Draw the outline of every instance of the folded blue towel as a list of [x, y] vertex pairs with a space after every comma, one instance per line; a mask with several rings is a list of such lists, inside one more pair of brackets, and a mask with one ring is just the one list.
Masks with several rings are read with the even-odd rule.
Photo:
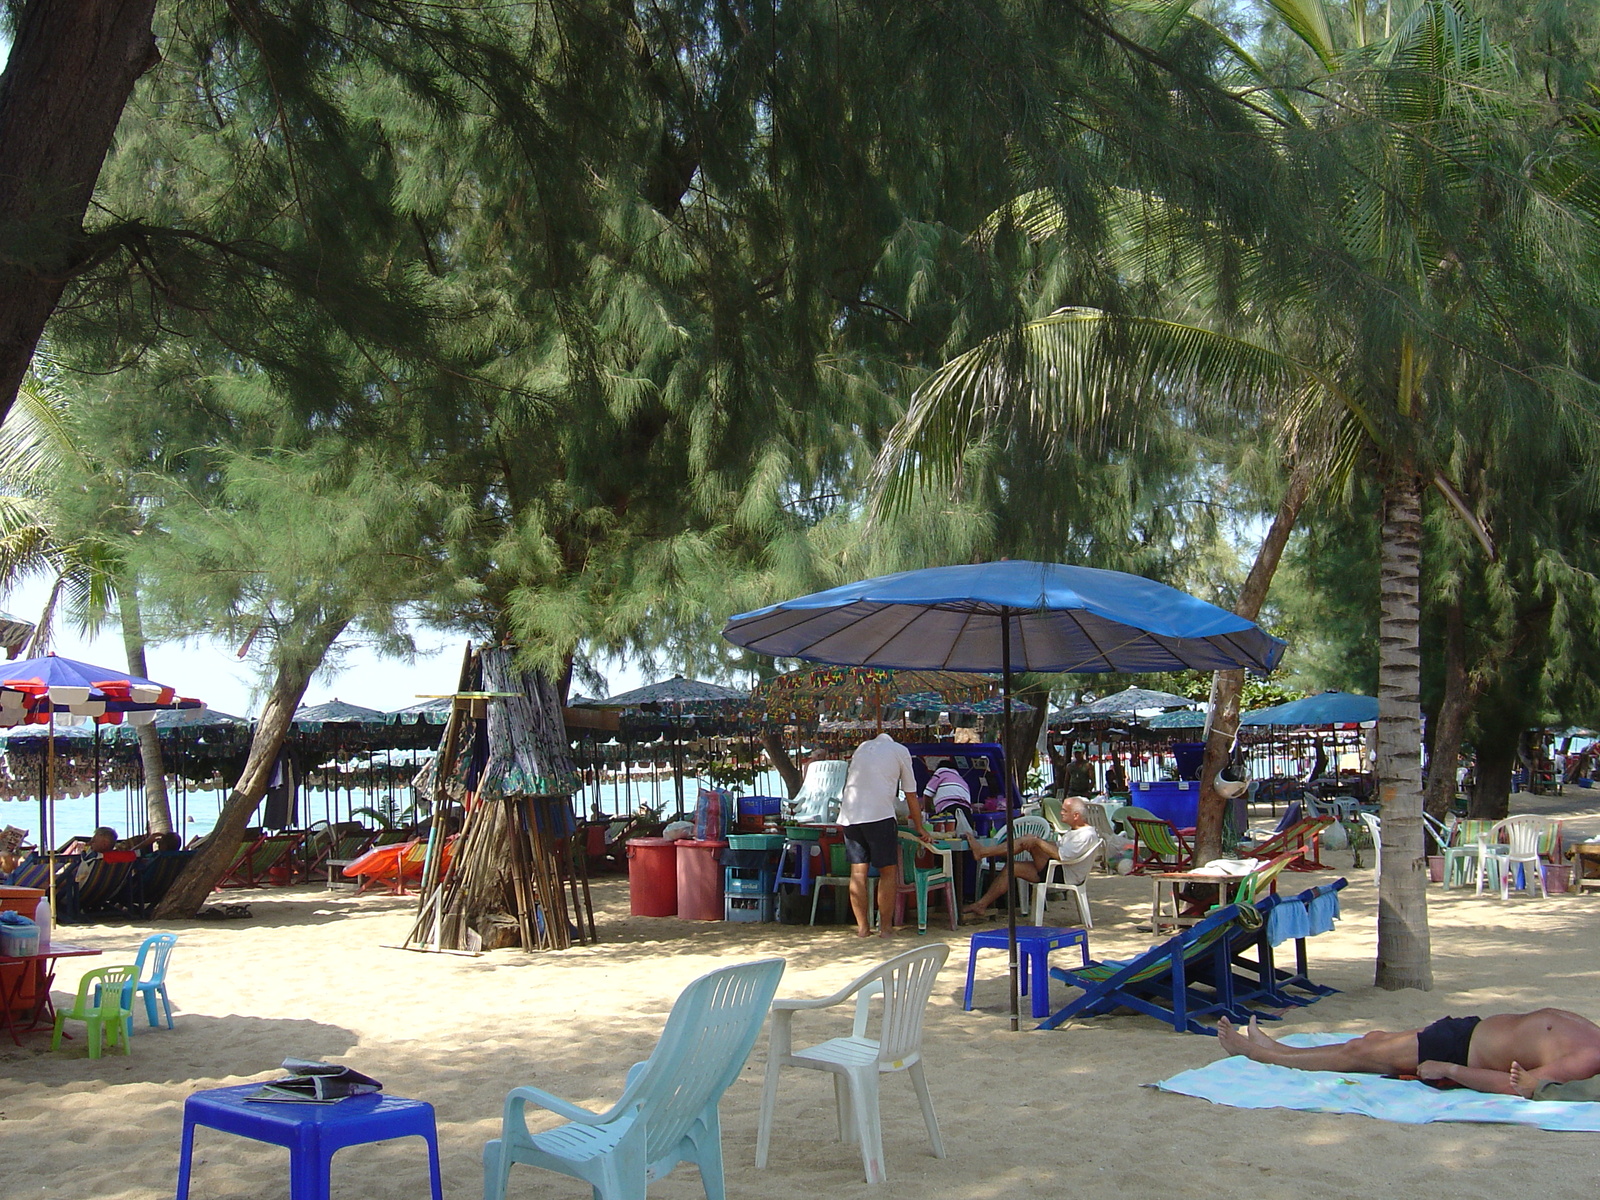
[[[1418, 1124], [1439, 1121], [1524, 1124], [1554, 1131], [1600, 1131], [1600, 1102], [1539, 1102], [1460, 1089], [1441, 1091], [1418, 1081], [1389, 1079], [1382, 1076], [1305, 1070], [1254, 1062], [1239, 1055], [1179, 1074], [1153, 1085], [1161, 1090], [1206, 1099], [1219, 1104], [1246, 1109], [1277, 1108], [1334, 1113], [1355, 1113], [1393, 1122]], [[1354, 1036], [1346, 1034], [1297, 1034], [1280, 1039], [1287, 1045], [1331, 1045]]]

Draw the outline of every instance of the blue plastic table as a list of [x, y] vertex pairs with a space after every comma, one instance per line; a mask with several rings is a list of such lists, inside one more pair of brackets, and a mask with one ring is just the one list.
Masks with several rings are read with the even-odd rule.
[[[1032, 985], [1032, 1015], [1040, 1019], [1050, 1016], [1049, 993], [1048, 956], [1052, 950], [1075, 945], [1081, 949], [1083, 964], [1087, 966], [1090, 962], [1087, 932], [1081, 928], [1063, 928], [1018, 925], [1016, 929], [1021, 995], [1029, 995], [1030, 973]], [[976, 954], [981, 949], [1008, 949], [1007, 929], [1002, 928], [974, 933], [970, 943], [966, 985], [963, 1008], [971, 1012]]]
[[377, 1093], [349, 1098], [333, 1104], [309, 1104], [248, 1102], [245, 1097], [261, 1088], [259, 1083], [193, 1092], [186, 1100], [176, 1200], [187, 1199], [195, 1126], [204, 1126], [290, 1149], [290, 1200], [325, 1200], [329, 1195], [331, 1157], [340, 1148], [401, 1137], [421, 1136], [428, 1144], [432, 1200], [442, 1200], [434, 1108], [426, 1102]]

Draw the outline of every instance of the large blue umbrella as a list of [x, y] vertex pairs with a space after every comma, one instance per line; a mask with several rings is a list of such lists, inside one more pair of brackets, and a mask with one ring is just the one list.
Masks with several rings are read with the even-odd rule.
[[[1270, 671], [1281, 658], [1285, 643], [1264, 633], [1254, 623], [1162, 584], [1121, 572], [1028, 561], [1005, 561], [903, 572], [849, 584], [731, 617], [722, 634], [735, 644], [776, 656], [845, 665], [1002, 672], [1006, 741], [1009, 746], [1011, 677], [1014, 672], [1144, 672], [1191, 669], [1210, 671], [1243, 668]], [[1012, 1029], [1018, 1028], [1018, 970], [1014, 904], [1008, 906]], [[1011, 807], [1007, 807], [1008, 856], [1014, 839]]]
[[1308, 727], [1372, 722], [1378, 720], [1378, 700], [1372, 697], [1335, 691], [1330, 691], [1302, 699], [1252, 711], [1240, 718], [1240, 725], [1245, 726]]

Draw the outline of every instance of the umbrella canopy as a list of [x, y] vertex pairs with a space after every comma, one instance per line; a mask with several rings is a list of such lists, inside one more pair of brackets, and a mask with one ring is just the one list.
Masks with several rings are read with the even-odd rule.
[[792, 671], [757, 685], [752, 700], [771, 714], [793, 714], [812, 718], [826, 713], [842, 718], [860, 705], [871, 705], [874, 711], [886, 706], [903, 709], [942, 709], [950, 699], [977, 701], [991, 697], [1002, 681], [996, 676], [978, 673], [931, 670], [897, 670], [855, 665], [831, 665]]
[[1378, 717], [1378, 702], [1375, 697], [1331, 691], [1303, 699], [1249, 712], [1240, 719], [1242, 726], [1287, 726], [1304, 727], [1375, 722]]
[[[1133, 672], [1250, 668], [1269, 672], [1280, 660], [1286, 644], [1264, 633], [1254, 623], [1162, 584], [1119, 572], [1023, 560], [908, 571], [841, 586], [731, 617], [722, 633], [730, 642], [771, 655], [827, 663], [972, 671]], [[1009, 654], [1002, 655], [1002, 633], [1009, 642]]]
[[1203, 730], [1207, 720], [1207, 713], [1202, 710], [1182, 710], [1157, 714], [1149, 718], [1145, 723], [1150, 730]]
[[1160, 710], [1192, 708], [1193, 702], [1189, 698], [1158, 690], [1129, 687], [1120, 692], [1060, 711], [1055, 715], [1058, 720], [1076, 721], [1129, 716]]
[[319, 705], [301, 707], [293, 714], [293, 723], [297, 729], [315, 731], [327, 724], [359, 724], [384, 725], [389, 723], [389, 715], [379, 710], [348, 703], [335, 699]]
[[0, 664], [0, 725], [44, 724], [55, 712], [90, 717], [102, 724], [120, 724], [126, 716], [130, 723], [148, 723], [159, 710], [204, 708], [202, 701], [177, 696], [172, 687], [126, 673], [51, 654], [45, 656]]
[[591, 703], [590, 707], [617, 708], [636, 708], [648, 704], [679, 706], [735, 706], [748, 701], [748, 693], [714, 684], [677, 676]]

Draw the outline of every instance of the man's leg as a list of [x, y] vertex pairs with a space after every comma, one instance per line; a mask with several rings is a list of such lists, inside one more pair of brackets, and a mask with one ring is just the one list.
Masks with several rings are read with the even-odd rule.
[[898, 864], [879, 868], [878, 895], [879, 932], [881, 937], [890, 937], [894, 935], [894, 907], [899, 883], [900, 869]]
[[1317, 1047], [1292, 1047], [1283, 1045], [1260, 1030], [1257, 1021], [1252, 1017], [1247, 1032], [1241, 1032], [1225, 1016], [1218, 1021], [1218, 1040], [1230, 1054], [1244, 1055], [1252, 1060], [1308, 1070], [1344, 1071], [1381, 1074], [1415, 1073], [1418, 1065], [1417, 1031], [1399, 1032], [1374, 1031], [1347, 1042]]
[[853, 914], [856, 919], [858, 936], [866, 937], [871, 935], [871, 924], [869, 863], [852, 863], [850, 867], [849, 895]]

